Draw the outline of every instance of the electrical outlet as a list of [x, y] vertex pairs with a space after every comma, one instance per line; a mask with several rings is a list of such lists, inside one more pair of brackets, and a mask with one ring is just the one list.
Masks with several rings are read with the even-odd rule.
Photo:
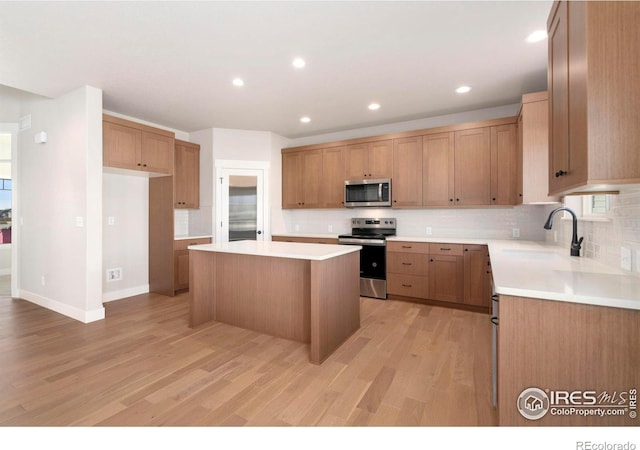
[[113, 216], [108, 216], [108, 222], [107, 220], [108, 225], [114, 225], [115, 223], [115, 217]]
[[297, 233], [299, 230], [299, 225], [297, 224], [294, 225], [294, 229]]
[[432, 227], [427, 226], [425, 230], [427, 236], [428, 235], [432, 235]]
[[333, 229], [332, 225], [328, 225], [328, 232], [332, 232], [333, 230]]
[[84, 227], [84, 218], [81, 216], [76, 216], [75, 220], [77, 228], [78, 227]]
[[519, 238], [520, 236], [520, 229], [518, 228], [513, 228], [512, 231], [512, 237], [515, 238]]
[[557, 243], [558, 241], [558, 236], [557, 231], [554, 231], [553, 234], [553, 239], [554, 243]]
[[632, 269], [632, 254], [631, 249], [630, 249], [626, 247], [621, 247], [620, 260], [621, 268], [624, 270], [631, 271]]
[[106, 270], [106, 278], [107, 282], [117, 281], [122, 280], [123, 271], [122, 268], [112, 268]]
[[44, 286], [46, 285], [45, 276], [43, 276], [45, 275], [41, 276], [41, 285]]

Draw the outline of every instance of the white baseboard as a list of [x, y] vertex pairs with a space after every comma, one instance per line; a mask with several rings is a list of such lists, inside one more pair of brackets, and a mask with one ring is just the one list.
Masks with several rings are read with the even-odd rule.
[[12, 273], [11, 268], [3, 268], [5, 269], [0, 269], [0, 276], [9, 275]]
[[105, 319], [105, 311], [103, 306], [94, 310], [86, 311], [37, 294], [23, 290], [22, 289], [19, 294], [20, 298], [29, 301], [33, 303], [84, 323], [89, 323], [95, 321]]
[[149, 292], [149, 286], [150, 285], [146, 284], [116, 291], [107, 292], [103, 293], [102, 299], [103, 303], [121, 299], [147, 293]]

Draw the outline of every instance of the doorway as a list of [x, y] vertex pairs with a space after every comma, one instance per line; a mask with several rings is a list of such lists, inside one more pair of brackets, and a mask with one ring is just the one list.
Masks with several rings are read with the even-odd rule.
[[215, 242], [225, 242], [243, 240], [267, 240], [266, 236], [269, 236], [268, 208], [265, 201], [268, 197], [267, 192], [268, 163], [262, 162], [240, 161], [216, 161], [216, 181], [215, 185], [216, 197], [216, 215], [214, 219], [216, 225]]
[[16, 191], [17, 159], [17, 140], [18, 124], [0, 123], [0, 296], [18, 297], [18, 278], [17, 229], [13, 227], [13, 218], [17, 217], [17, 195]]

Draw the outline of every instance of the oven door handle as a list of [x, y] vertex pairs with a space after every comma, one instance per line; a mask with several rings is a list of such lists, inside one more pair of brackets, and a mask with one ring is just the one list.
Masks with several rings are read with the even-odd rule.
[[386, 241], [378, 239], [369, 239], [347, 238], [340, 238], [338, 242], [340, 244], [352, 245], [375, 246], [386, 246]]

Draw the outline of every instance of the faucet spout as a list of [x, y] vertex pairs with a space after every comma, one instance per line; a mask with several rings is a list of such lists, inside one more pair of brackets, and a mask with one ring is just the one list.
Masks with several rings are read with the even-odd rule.
[[575, 213], [569, 208], [563, 206], [555, 209], [550, 213], [548, 218], [544, 225], [544, 229], [551, 230], [553, 222], [553, 218], [556, 213], [560, 211], [566, 211], [571, 214], [572, 218], [573, 227], [572, 232], [572, 240], [570, 250], [570, 256], [580, 256], [581, 245], [583, 240], [583, 236], [578, 239], [577, 234], [577, 217]]

